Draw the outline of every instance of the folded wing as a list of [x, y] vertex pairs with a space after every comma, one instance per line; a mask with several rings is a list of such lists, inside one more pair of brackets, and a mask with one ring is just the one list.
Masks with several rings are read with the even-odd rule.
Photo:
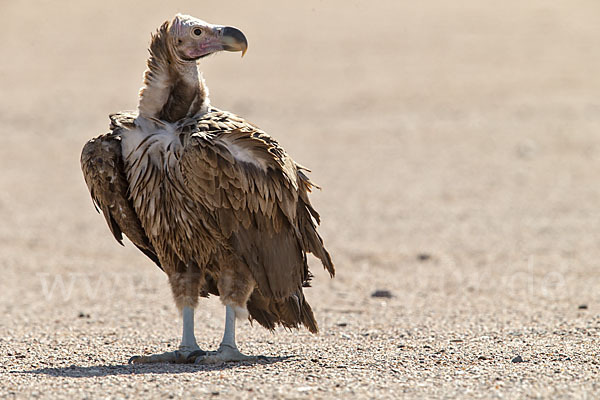
[[156, 253], [144, 231], [138, 216], [128, 196], [128, 183], [126, 179], [121, 151], [121, 139], [120, 132], [123, 128], [113, 125], [113, 131], [88, 141], [84, 147], [81, 156], [81, 165], [85, 181], [97, 210], [102, 212], [113, 235], [118, 242], [123, 245], [123, 233], [129, 238], [131, 242], [162, 269], [161, 265]]
[[215, 215], [220, 232], [232, 248], [251, 270], [258, 285], [258, 290], [264, 297], [280, 300], [296, 297], [296, 301], [303, 302], [301, 287], [308, 285], [310, 278], [305, 254], [310, 252], [317, 256], [333, 277], [334, 269], [330, 256], [316, 230], [319, 216], [308, 201], [308, 192], [313, 186], [304, 173], [303, 168], [294, 162], [272, 138], [251, 124], [232, 114], [216, 110], [202, 117], [196, 125], [197, 131], [191, 135], [180, 160], [181, 170], [187, 188], [196, 201], [200, 202]]

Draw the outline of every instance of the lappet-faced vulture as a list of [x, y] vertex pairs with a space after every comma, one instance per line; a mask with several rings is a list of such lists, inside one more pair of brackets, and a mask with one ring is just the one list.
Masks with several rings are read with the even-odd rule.
[[[235, 342], [235, 317], [254, 320], [272, 331], [278, 325], [292, 329], [302, 324], [311, 332], [318, 332], [317, 323], [303, 292], [311, 278], [307, 263], [307, 252], [316, 255], [330, 275], [334, 275], [333, 263], [316, 228], [320, 216], [311, 205], [308, 194], [315, 185], [307, 177], [307, 170], [292, 160], [276, 141], [256, 126], [233, 114], [217, 109], [210, 104], [207, 89], [198, 67], [198, 60], [220, 50], [246, 52], [247, 41], [243, 33], [236, 28], [214, 25], [186, 15], [178, 15], [171, 21], [165, 22], [153, 36], [137, 112], [111, 115], [110, 132], [90, 140], [83, 148], [81, 163], [85, 180], [97, 209], [101, 210], [115, 238], [122, 244], [123, 234], [167, 274], [175, 301], [183, 316], [183, 337], [178, 351], [132, 357], [132, 363], [161, 362], [165, 361], [209, 363], [255, 359], [239, 352]], [[202, 351], [196, 343], [193, 316], [199, 298], [217, 294], [226, 308], [225, 331], [219, 350], [211, 352]]]

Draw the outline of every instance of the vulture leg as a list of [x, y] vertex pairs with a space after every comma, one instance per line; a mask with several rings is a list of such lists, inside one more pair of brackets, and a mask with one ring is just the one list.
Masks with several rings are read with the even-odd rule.
[[[195, 364], [215, 364], [227, 362], [246, 361], [255, 361], [266, 358], [263, 356], [248, 356], [241, 353], [238, 349], [235, 342], [235, 333], [236, 311], [234, 307], [228, 305], [226, 306], [225, 329], [223, 338], [218, 350], [215, 352], [209, 352], [204, 356], [196, 357]], [[247, 313], [240, 312], [245, 315], [247, 315]]]
[[236, 317], [243, 320], [248, 318], [248, 313], [246, 305], [250, 296], [256, 285], [256, 283], [250, 271], [246, 266], [235, 259], [231, 258], [228, 263], [221, 267], [220, 275], [217, 286], [221, 301], [226, 306], [225, 329], [222, 341], [217, 351], [209, 352], [195, 359], [195, 364], [217, 364], [226, 362], [245, 361], [257, 361], [260, 357], [243, 355], [238, 349], [235, 342], [235, 331]]
[[182, 340], [178, 351], [168, 352], [146, 356], [134, 356], [129, 359], [129, 364], [148, 363], [160, 363], [164, 362], [183, 363], [187, 363], [194, 362], [195, 359], [200, 356], [206, 354], [206, 352], [202, 351], [197, 344], [194, 333], [194, 309], [189, 306], [185, 306], [182, 311], [183, 317], [183, 329]]

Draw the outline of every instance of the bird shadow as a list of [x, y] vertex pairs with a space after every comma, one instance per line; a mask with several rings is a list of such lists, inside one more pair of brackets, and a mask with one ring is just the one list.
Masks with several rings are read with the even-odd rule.
[[40, 368], [31, 370], [13, 371], [9, 371], [13, 373], [43, 375], [58, 377], [83, 378], [123, 375], [164, 374], [172, 374], [201, 372], [220, 371], [254, 365], [268, 365], [289, 360], [294, 356], [282, 356], [280, 357], [265, 357], [255, 361], [229, 362], [230, 363], [201, 365], [191, 364], [162, 363], [150, 364], [138, 364], [102, 365], [81, 367], [73, 365], [67, 367], [45, 368]]

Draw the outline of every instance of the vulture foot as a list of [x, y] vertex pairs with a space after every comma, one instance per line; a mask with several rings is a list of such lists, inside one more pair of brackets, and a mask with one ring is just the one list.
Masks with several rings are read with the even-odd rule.
[[254, 362], [266, 359], [266, 357], [262, 356], [248, 356], [241, 353], [236, 347], [232, 347], [227, 345], [221, 345], [217, 352], [209, 352], [202, 356], [198, 356], [195, 361], [196, 364], [219, 364], [229, 362], [239, 362], [243, 361]]
[[131, 364], [158, 363], [192, 363], [206, 354], [208, 352], [198, 349], [196, 350], [180, 350], [158, 354], [154, 354], [146, 356], [134, 356], [129, 359], [128, 363]]

